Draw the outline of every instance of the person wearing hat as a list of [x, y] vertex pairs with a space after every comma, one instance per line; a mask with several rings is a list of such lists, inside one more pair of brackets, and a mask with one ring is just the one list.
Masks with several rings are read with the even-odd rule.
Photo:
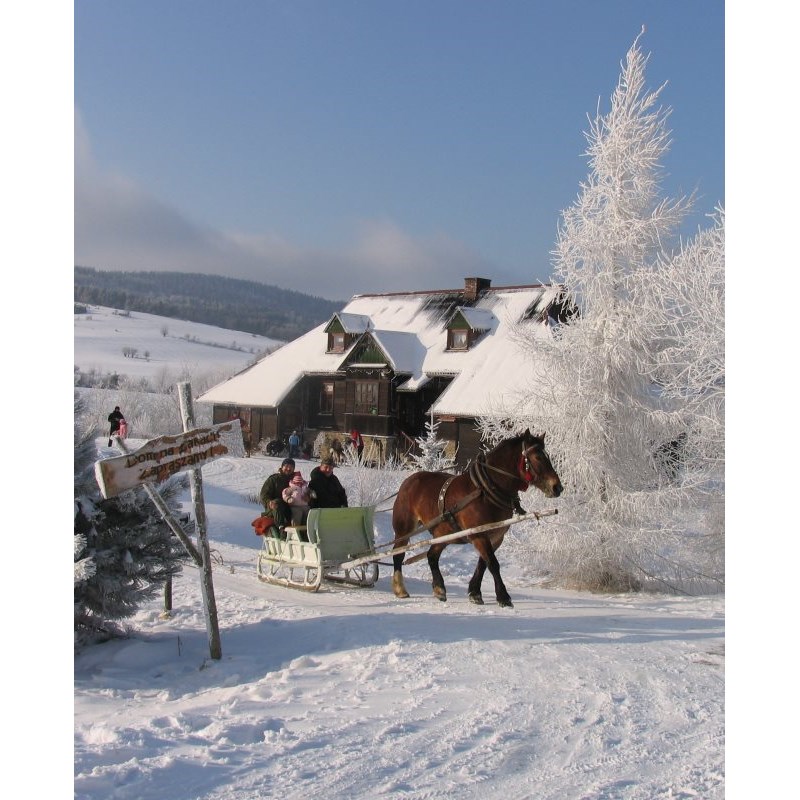
[[290, 507], [291, 518], [294, 525], [304, 525], [308, 514], [309, 504], [309, 491], [308, 484], [303, 478], [301, 472], [297, 471], [293, 473], [288, 487], [283, 490], [282, 494], [282, 498]]
[[271, 515], [277, 528], [281, 531], [291, 520], [291, 514], [289, 506], [284, 500], [282, 494], [284, 489], [288, 487], [295, 471], [295, 463], [293, 459], [285, 458], [278, 471], [268, 477], [262, 487], [259, 495], [260, 501], [265, 509], [265, 515]]
[[338, 478], [333, 474], [334, 462], [332, 457], [328, 456], [321, 460], [320, 465], [312, 470], [309, 482], [309, 508], [330, 508], [347, 507], [348, 503], [346, 493]]

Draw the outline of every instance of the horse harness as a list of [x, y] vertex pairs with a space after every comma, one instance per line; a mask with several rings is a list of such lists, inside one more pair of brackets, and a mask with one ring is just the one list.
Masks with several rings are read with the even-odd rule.
[[[449, 508], [445, 507], [447, 491], [452, 483], [459, 475], [452, 475], [448, 477], [440, 490], [438, 497], [439, 516], [431, 520], [422, 522], [413, 530], [398, 539], [401, 544], [425, 529], [430, 530], [445, 520], [454, 527], [454, 533], [463, 530], [454, 516], [470, 503], [483, 494], [490, 503], [500, 508], [513, 510], [518, 502], [517, 492], [509, 493], [503, 492], [491, 479], [490, 470], [529, 484], [533, 482], [536, 474], [528, 452], [530, 448], [526, 449], [523, 445], [519, 468], [519, 473], [515, 475], [502, 469], [488, 464], [484, 453], [479, 454], [467, 467], [467, 473], [476, 489], [465, 496], [453, 506]], [[409, 563], [423, 556], [425, 553], [416, 555]]]
[[446, 494], [451, 484], [457, 476], [452, 476], [447, 479], [439, 492], [438, 501], [439, 518], [433, 522], [437, 524], [446, 519], [457, 531], [462, 530], [454, 515], [479, 496], [483, 495], [492, 504], [504, 510], [513, 510], [518, 504], [517, 490], [507, 492], [501, 489], [492, 479], [491, 470], [516, 480], [522, 480], [528, 485], [534, 481], [536, 473], [528, 451], [536, 447], [526, 449], [523, 444], [518, 475], [488, 464], [485, 453], [481, 453], [467, 466], [467, 473], [476, 490], [467, 495], [453, 507], [446, 509]]

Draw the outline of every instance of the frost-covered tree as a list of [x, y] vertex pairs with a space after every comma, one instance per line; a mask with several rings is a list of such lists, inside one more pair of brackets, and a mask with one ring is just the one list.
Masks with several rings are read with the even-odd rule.
[[[349, 506], [384, 506], [394, 496], [403, 480], [409, 473], [403, 464], [395, 457], [377, 459], [373, 462], [359, 457], [355, 448], [347, 447], [343, 451], [342, 473], [340, 477], [346, 490]], [[367, 466], [372, 462], [376, 466]]]
[[638, 277], [637, 302], [651, 327], [650, 344], [652, 352], [650, 377], [659, 388], [659, 393], [681, 411], [688, 434], [681, 456], [689, 464], [695, 482], [703, 471], [710, 480], [716, 482], [724, 469], [725, 386], [725, 211], [721, 206], [712, 217], [712, 226], [698, 233], [672, 258], [663, 258], [655, 269], [643, 270]]
[[[76, 647], [124, 633], [116, 622], [134, 614], [142, 602], [155, 596], [166, 580], [179, 572], [186, 552], [142, 490], [138, 489], [107, 500], [102, 498], [94, 477], [93, 465], [97, 455], [94, 441], [99, 431], [84, 411], [81, 400], [76, 395], [74, 430], [74, 634]], [[176, 497], [184, 482], [179, 478], [160, 485], [160, 492], [170, 506], [177, 511]]]
[[596, 588], [636, 588], [645, 578], [697, 574], [696, 568], [683, 562], [686, 521], [675, 516], [690, 498], [686, 486], [675, 481], [675, 469], [665, 469], [664, 455], [673, 453], [688, 434], [682, 399], [665, 391], [665, 382], [677, 387], [682, 375], [668, 370], [661, 313], [642, 297], [642, 279], [673, 263], [670, 250], [678, 226], [691, 204], [691, 198], [668, 199], [661, 196], [661, 163], [671, 144], [667, 123], [670, 111], [658, 105], [664, 85], [652, 92], [646, 88], [645, 71], [648, 59], [639, 48], [639, 35], [628, 52], [608, 112], [591, 119], [587, 136], [590, 171], [574, 204], [562, 213], [555, 253], [556, 280], [563, 286], [563, 302], [576, 313], [567, 324], [556, 326], [550, 340], [534, 339], [521, 328], [520, 337], [541, 367], [538, 382], [531, 387], [532, 402], [509, 404], [505, 414], [518, 427], [547, 432], [547, 446], [567, 490], [560, 500], [561, 513], [530, 549], [544, 555], [554, 578]]
[[440, 423], [432, 419], [425, 422], [425, 436], [414, 438], [419, 449], [419, 453], [409, 453], [409, 459], [414, 469], [430, 471], [448, 471], [453, 469], [455, 463], [454, 459], [446, 455], [447, 441], [438, 438], [437, 431]]

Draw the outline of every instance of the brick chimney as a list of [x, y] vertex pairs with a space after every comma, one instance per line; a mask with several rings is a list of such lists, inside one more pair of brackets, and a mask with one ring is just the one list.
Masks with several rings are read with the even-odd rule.
[[483, 290], [490, 288], [491, 284], [491, 280], [486, 278], [476, 277], [469, 277], [465, 279], [464, 298], [465, 302], [473, 303], [477, 301], [479, 293]]

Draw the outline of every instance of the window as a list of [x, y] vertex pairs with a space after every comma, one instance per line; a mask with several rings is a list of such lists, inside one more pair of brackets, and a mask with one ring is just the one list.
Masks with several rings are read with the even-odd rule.
[[344, 352], [345, 346], [345, 336], [344, 332], [329, 332], [329, 341], [328, 352]]
[[452, 329], [448, 331], [448, 349], [453, 350], [466, 350], [468, 347], [468, 331], [460, 329]]
[[319, 408], [319, 414], [333, 414], [334, 384], [331, 382], [326, 382], [322, 384], [320, 395]]
[[355, 397], [354, 412], [357, 414], [377, 414], [378, 408], [378, 382], [374, 381], [358, 381], [355, 385]]

